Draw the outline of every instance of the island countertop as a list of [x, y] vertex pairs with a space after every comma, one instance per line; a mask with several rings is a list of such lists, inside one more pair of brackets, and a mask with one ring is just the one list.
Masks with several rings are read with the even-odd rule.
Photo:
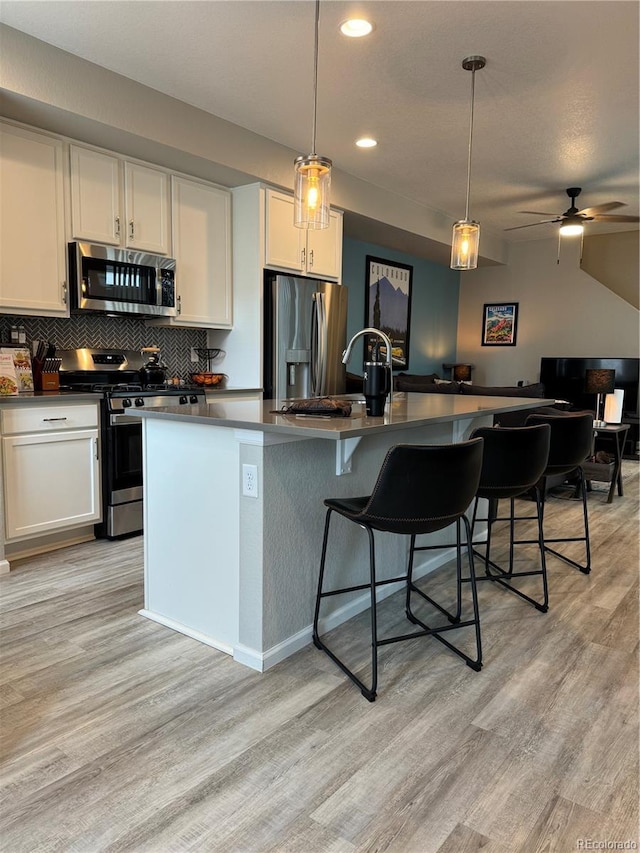
[[539, 398], [475, 396], [468, 395], [405, 393], [397, 391], [387, 406], [383, 417], [367, 417], [360, 395], [343, 395], [339, 398], [352, 400], [352, 412], [349, 418], [326, 416], [292, 415], [282, 412], [283, 402], [276, 400], [230, 400], [185, 406], [168, 406], [146, 410], [140, 409], [127, 412], [138, 417], [206, 424], [213, 426], [249, 430], [310, 438], [322, 438], [336, 441], [395, 430], [399, 431], [429, 425], [498, 414], [502, 412], [523, 410], [553, 405], [555, 400]]

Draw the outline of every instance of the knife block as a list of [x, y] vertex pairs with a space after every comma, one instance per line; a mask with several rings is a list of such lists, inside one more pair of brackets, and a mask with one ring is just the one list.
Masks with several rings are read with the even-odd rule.
[[43, 362], [33, 358], [32, 363], [32, 367], [34, 386], [34, 390], [39, 391], [46, 391], [59, 390], [60, 385], [58, 372], [43, 372]]

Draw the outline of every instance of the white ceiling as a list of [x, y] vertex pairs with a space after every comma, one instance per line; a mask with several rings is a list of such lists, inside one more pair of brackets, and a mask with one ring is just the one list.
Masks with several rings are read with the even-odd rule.
[[[464, 216], [471, 75], [460, 67], [463, 57], [480, 53], [488, 59], [485, 68], [477, 73], [470, 215], [508, 240], [538, 239], [551, 236], [557, 226], [545, 225], [505, 233], [502, 229], [546, 218], [522, 214], [525, 209], [559, 214], [569, 207], [565, 187], [582, 186], [579, 208], [616, 200], [628, 205], [616, 213], [639, 214], [638, 130], [639, 122], [638, 2], [625, 0], [373, 0], [322, 0], [320, 11], [317, 154], [330, 157], [338, 169], [457, 218]], [[306, 154], [311, 150], [314, 4], [308, 0], [171, 0], [72, 2], [65, 0], [1, 0], [1, 22]], [[375, 22], [374, 33], [365, 39], [347, 39], [338, 32], [340, 22], [357, 14]], [[378, 148], [358, 150], [353, 141], [365, 133], [378, 138]], [[592, 224], [589, 233], [631, 229], [638, 226]]]

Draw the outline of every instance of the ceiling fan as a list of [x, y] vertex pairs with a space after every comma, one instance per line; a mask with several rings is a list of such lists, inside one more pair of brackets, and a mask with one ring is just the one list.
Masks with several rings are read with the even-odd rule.
[[551, 223], [562, 223], [562, 229], [568, 226], [581, 226], [588, 221], [605, 222], [631, 222], [636, 223], [640, 221], [638, 216], [611, 214], [607, 212], [626, 205], [624, 203], [615, 201], [601, 204], [579, 210], [575, 204], [575, 199], [581, 194], [581, 187], [572, 187], [565, 190], [571, 201], [570, 207], [562, 214], [545, 213], [537, 211], [519, 211], [524, 214], [554, 217], [525, 225], [511, 227], [503, 230], [508, 231], [531, 227], [537, 225]]

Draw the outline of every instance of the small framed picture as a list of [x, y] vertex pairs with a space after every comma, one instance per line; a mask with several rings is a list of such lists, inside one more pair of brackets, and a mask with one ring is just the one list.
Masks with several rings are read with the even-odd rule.
[[507, 303], [499, 304], [490, 303], [484, 304], [481, 346], [516, 346], [518, 309], [518, 303]]

